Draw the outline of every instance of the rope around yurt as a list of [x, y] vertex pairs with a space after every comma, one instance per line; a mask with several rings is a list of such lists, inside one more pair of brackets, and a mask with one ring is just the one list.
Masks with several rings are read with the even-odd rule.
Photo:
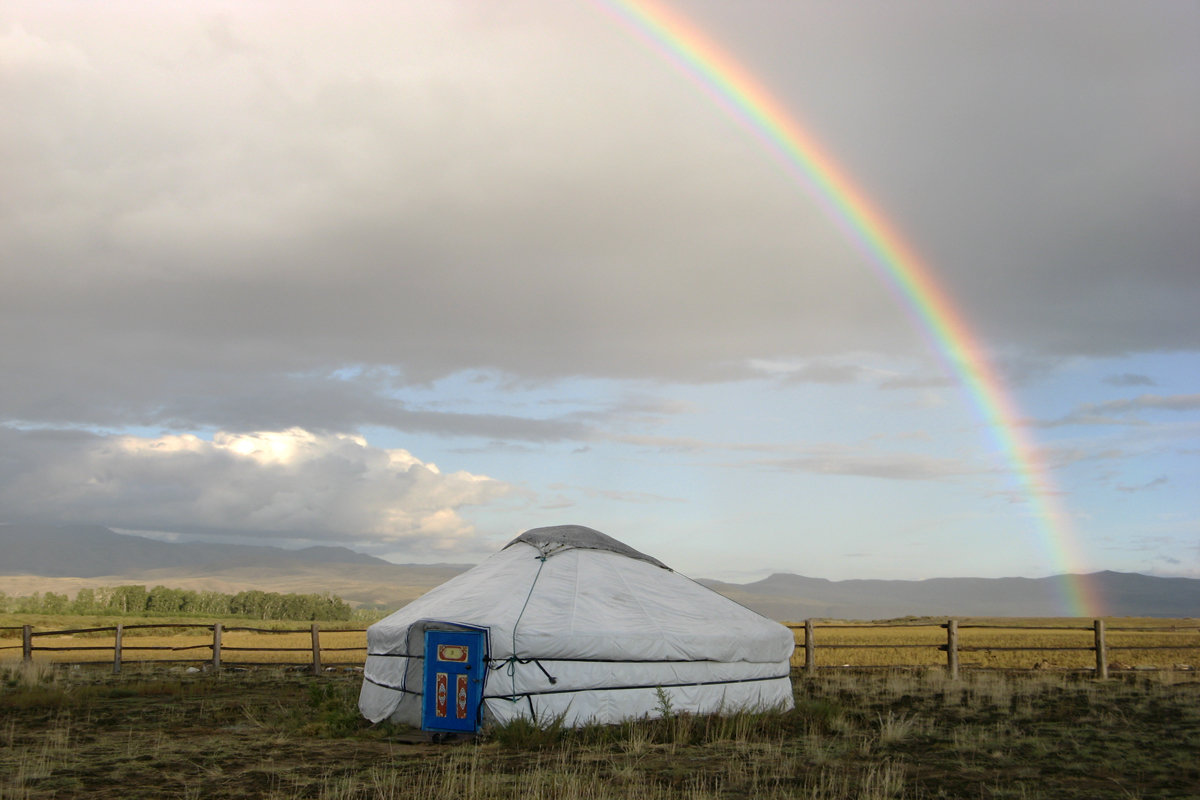
[[[510, 656], [501, 663], [510, 679], [511, 683], [511, 697], [503, 698], [515, 703], [521, 700], [516, 691], [515, 674], [517, 664], [528, 664], [532, 660], [546, 676], [551, 684], [557, 683], [557, 678], [551, 676], [541, 664], [535, 659], [520, 659], [517, 655], [517, 646], [516, 641], [518, 628], [547, 559], [544, 554], [537, 557], [540, 563], [521, 609], [514, 623], [512, 631], [512, 644]], [[532, 699], [527, 697], [530, 703], [530, 711], [533, 716]]]

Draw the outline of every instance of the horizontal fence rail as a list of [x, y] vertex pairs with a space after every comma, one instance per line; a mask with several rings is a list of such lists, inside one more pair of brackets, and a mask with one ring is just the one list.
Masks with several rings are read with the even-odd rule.
[[[366, 644], [350, 647], [334, 647], [321, 644], [320, 634], [364, 634], [366, 629], [338, 628], [322, 630], [317, 622], [304, 629], [274, 629], [240, 626], [227, 626], [216, 623], [172, 623], [123, 625], [57, 630], [35, 631], [32, 625], [0, 627], [0, 638], [7, 632], [20, 631], [22, 640], [20, 645], [0, 646], [0, 650], [21, 649], [23, 662], [32, 662], [35, 652], [109, 651], [113, 654], [112, 669], [114, 674], [119, 673], [123, 664], [138, 661], [160, 663], [179, 663], [183, 662], [210, 663], [215, 671], [222, 668], [223, 654], [232, 652], [281, 653], [311, 653], [311, 669], [315, 675], [322, 671], [322, 653], [357, 651], [366, 654]], [[149, 629], [192, 629], [211, 632], [211, 640], [203, 643], [186, 645], [131, 645], [125, 643], [124, 634], [129, 631]], [[222, 643], [223, 635], [230, 632], [263, 635], [286, 635], [309, 634], [311, 645], [301, 647], [239, 646]], [[35, 640], [45, 637], [60, 637], [112, 633], [112, 643], [100, 645], [37, 644]], [[131, 651], [173, 652], [184, 653], [197, 650], [208, 650], [204, 656], [174, 659], [129, 659], [124, 656]], [[230, 662], [226, 659], [226, 666], [257, 665], [250, 662]]]
[[[888, 624], [821, 624], [810, 619], [801, 624], [787, 624], [797, 638], [798, 650], [802, 648], [804, 671], [811, 675], [818, 669], [816, 631], [853, 631], [922, 629], [926, 632], [941, 629], [946, 633], [937, 641], [919, 642], [906, 641], [882, 643], [834, 642], [823, 644], [822, 649], [831, 651], [856, 650], [925, 650], [945, 653], [945, 667], [951, 678], [958, 678], [961, 653], [1024, 652], [1041, 653], [1083, 651], [1093, 653], [1095, 677], [1107, 679], [1111, 664], [1109, 654], [1113, 651], [1177, 651], [1200, 660], [1200, 625], [1126, 626], [1107, 626], [1104, 620], [1092, 620], [1090, 625], [1014, 625], [971, 623], [961, 624], [953, 618], [943, 623], [923, 622]], [[1085, 643], [1022, 644], [964, 643], [960, 638], [960, 631], [967, 631], [968, 641], [974, 631], [992, 631], [1049, 632], [1071, 635], [1091, 635]], [[1178, 639], [1168, 644], [1141, 642], [1114, 644], [1109, 641], [1109, 633], [1122, 634], [1153, 634]], [[1193, 665], [1180, 665], [1192, 670]], [[900, 666], [895, 663], [882, 666]]]
[[[990, 665], [978, 660], [979, 653], [988, 658], [997, 653], [1090, 653], [1086, 659], [1075, 657], [1073, 668], [1087, 669], [1099, 678], [1107, 678], [1110, 668], [1124, 668], [1110, 654], [1128, 651], [1181, 652], [1192, 662], [1186, 668], [1200, 665], [1200, 623], [1156, 626], [1109, 625], [1098, 619], [1088, 623], [1031, 625], [946, 621], [942, 623], [931, 621], [888, 624], [820, 623], [810, 619], [801, 624], [788, 624], [798, 642], [794, 664], [812, 675], [818, 668], [818, 644], [823, 653], [897, 650], [913, 654], [927, 650], [931, 656], [920, 664], [907, 655], [884, 664], [861, 664], [857, 666], [937, 666], [943, 652], [945, 669], [951, 677], [959, 676], [961, 655], [967, 656], [969, 668], [986, 668]], [[365, 634], [365, 628], [321, 628], [317, 622], [306, 628], [275, 629], [218, 623], [170, 623], [166, 622], [38, 631], [30, 625], [0, 627], [0, 641], [20, 636], [20, 644], [0, 645], [0, 651], [21, 649], [23, 661], [32, 661], [35, 653], [111, 652], [114, 674], [126, 663], [186, 663], [211, 665], [213, 670], [237, 666], [308, 664], [314, 674], [321, 673], [324, 653], [339, 664], [362, 664], [366, 656], [366, 643], [343, 646], [346, 640], [322, 643], [321, 635]], [[126, 639], [126, 633], [153, 629], [181, 631], [192, 630], [208, 639], [198, 643], [140, 644]], [[854, 641], [856, 633], [885, 630], [896, 632], [885, 643]], [[257, 662], [241, 660], [246, 653], [285, 653], [284, 661]], [[271, 647], [258, 637], [305, 636], [303, 647], [294, 641]], [[62, 637], [108, 635], [112, 638], [104, 644], [76, 643]], [[1031, 641], [1013, 644], [996, 634], [1003, 631], [1025, 633]], [[843, 666], [827, 656], [822, 668]], [[130, 658], [132, 653], [154, 654], [147, 658]], [[1038, 641], [1034, 634], [1051, 637], [1053, 641]], [[1014, 666], [1000, 666], [993, 660], [991, 668], [1010, 669]], [[346, 660], [348, 653], [360, 653], [361, 657]], [[310, 654], [306, 659], [295, 659], [299, 653]], [[229, 633], [241, 637], [223, 641]]]

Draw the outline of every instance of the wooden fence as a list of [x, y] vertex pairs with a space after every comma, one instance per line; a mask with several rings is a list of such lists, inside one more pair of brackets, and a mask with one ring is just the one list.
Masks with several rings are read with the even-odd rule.
[[[833, 641], [825, 646], [832, 651], [863, 650], [923, 649], [944, 652], [946, 670], [951, 678], [957, 678], [960, 670], [960, 653], [1056, 652], [1089, 651], [1094, 659], [1094, 675], [1102, 679], [1108, 677], [1110, 665], [1109, 654], [1114, 651], [1170, 651], [1181, 652], [1200, 658], [1200, 625], [1178, 624], [1155, 626], [1107, 626], [1103, 619], [1092, 620], [1091, 624], [1011, 625], [992, 623], [961, 623], [953, 618], [935, 627], [945, 630], [944, 643], [921, 642], [853, 643]], [[803, 647], [803, 668], [810, 676], [818, 669], [816, 629], [860, 632], [885, 628], [893, 632], [907, 628], [932, 628], [934, 623], [853, 624], [819, 623], [807, 619], [803, 624], [788, 624], [797, 636], [797, 648]], [[978, 643], [963, 643], [960, 639], [960, 630], [982, 631], [1057, 632], [1092, 633], [1088, 644], [1076, 645], [1057, 643], [1050, 645]], [[1114, 632], [1125, 634], [1155, 634], [1154, 641], [1114, 645], [1109, 642], [1108, 634]], [[1176, 640], [1166, 644], [1159, 643], [1164, 636]], [[1183, 666], [1189, 669], [1196, 668], [1191, 664]]]
[[[131, 651], [152, 651], [163, 654], [181, 654], [198, 650], [208, 650], [202, 657], [156, 658], [152, 660], [158, 663], [172, 663], [189, 662], [210, 663], [214, 671], [222, 668], [224, 654], [253, 652], [262, 653], [310, 653], [312, 673], [319, 674], [322, 670], [321, 653], [361, 651], [365, 660], [366, 646], [334, 647], [321, 645], [320, 634], [365, 633], [365, 629], [322, 629], [315, 621], [308, 629], [273, 629], [239, 626], [227, 626], [218, 622], [210, 624], [194, 623], [173, 623], [122, 625], [67, 630], [35, 631], [31, 625], [0, 628], [0, 637], [6, 631], [21, 631], [21, 645], [0, 646], [0, 650], [21, 648], [23, 661], [31, 662], [35, 652], [112, 651], [112, 669], [114, 674], [119, 673], [123, 664], [140, 661], [124, 657]], [[211, 631], [211, 641], [190, 645], [147, 645], [125, 644], [124, 635], [127, 631], [149, 629], [197, 629]], [[311, 646], [302, 647], [234, 646], [222, 643], [223, 633], [246, 632], [264, 635], [310, 634]], [[58, 637], [100, 633], [113, 633], [113, 643], [101, 645], [38, 645], [35, 640], [42, 637]], [[225, 663], [235, 663], [239, 665], [258, 665], [258, 663], [242, 661], [231, 662], [226, 658]]]
[[[846, 666], [835, 663], [818, 664], [818, 644], [820, 639], [822, 653], [866, 650], [945, 653], [944, 663], [949, 677], [958, 678], [961, 654], [1029, 652], [1055, 653], [1090, 652], [1082, 668], [1093, 670], [1097, 678], [1108, 678], [1111, 653], [1126, 651], [1170, 651], [1186, 653], [1193, 665], [1200, 666], [1200, 625], [1192, 622], [1158, 626], [1106, 625], [1105, 620], [1056, 624], [1000, 624], [993, 622], [962, 622], [952, 618], [941, 624], [931, 622], [880, 624], [818, 623], [813, 620], [788, 625], [796, 635], [798, 650], [793, 663], [811, 675], [820, 667]], [[263, 663], [238, 660], [250, 652], [304, 654], [309, 657], [288, 663], [310, 663], [313, 673], [322, 672], [322, 653], [362, 653], [362, 658], [348, 663], [361, 664], [366, 652], [365, 644], [350, 647], [322, 645], [321, 634], [363, 634], [365, 629], [321, 629], [317, 622], [305, 629], [272, 629], [224, 625], [217, 623], [172, 623], [121, 625], [70, 630], [34, 631], [31, 625], [0, 628], [0, 639], [14, 638], [6, 632], [20, 632], [21, 644], [0, 646], [0, 651], [21, 649], [24, 662], [32, 661], [35, 652], [111, 651], [113, 673], [119, 673], [123, 663], [151, 660], [162, 663], [209, 663], [215, 671], [224, 665], [255, 665]], [[197, 644], [141, 645], [125, 642], [125, 632], [148, 629], [190, 629], [211, 632], [211, 639]], [[309, 634], [307, 646], [276, 647], [223, 644], [222, 634], [241, 632], [267, 636]], [[39, 638], [112, 633], [112, 643], [91, 645], [68, 644], [52, 640], [52, 644], [38, 644]], [[1035, 632], [1049, 632], [1081, 643], [1057, 641], [1049, 644], [1009, 643]], [[936, 659], [917, 665], [912, 658], [891, 655], [883, 666], [936, 666]], [[887, 629], [887, 642], [853, 642], [860, 633]], [[150, 659], [127, 658], [127, 653], [153, 651], [157, 657]], [[982, 631], [1020, 632], [1011, 638], [999, 634], [986, 641]], [[1115, 645], [1109, 636], [1114, 632], [1125, 639]], [[937, 641], [931, 637], [939, 628], [945, 633]], [[1132, 641], [1139, 634], [1146, 634], [1147, 641]], [[205, 651], [202, 656], [191, 655], [195, 651]], [[831, 633], [827, 639], [817, 634]]]

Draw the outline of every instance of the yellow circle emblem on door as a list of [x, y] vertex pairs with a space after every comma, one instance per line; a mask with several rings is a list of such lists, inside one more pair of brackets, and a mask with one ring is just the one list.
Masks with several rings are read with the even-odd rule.
[[438, 660], [446, 662], [464, 662], [468, 661], [469, 647], [461, 645], [438, 645]]

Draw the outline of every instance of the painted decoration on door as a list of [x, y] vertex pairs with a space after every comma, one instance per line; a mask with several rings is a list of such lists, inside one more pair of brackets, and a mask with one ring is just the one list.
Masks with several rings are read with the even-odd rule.
[[456, 706], [456, 717], [459, 719], [466, 719], [467, 715], [468, 699], [468, 676], [460, 673], [457, 677]]
[[435, 713], [437, 717], [443, 718], [447, 716], [448, 673], [438, 672], [436, 682], [436, 702]]

